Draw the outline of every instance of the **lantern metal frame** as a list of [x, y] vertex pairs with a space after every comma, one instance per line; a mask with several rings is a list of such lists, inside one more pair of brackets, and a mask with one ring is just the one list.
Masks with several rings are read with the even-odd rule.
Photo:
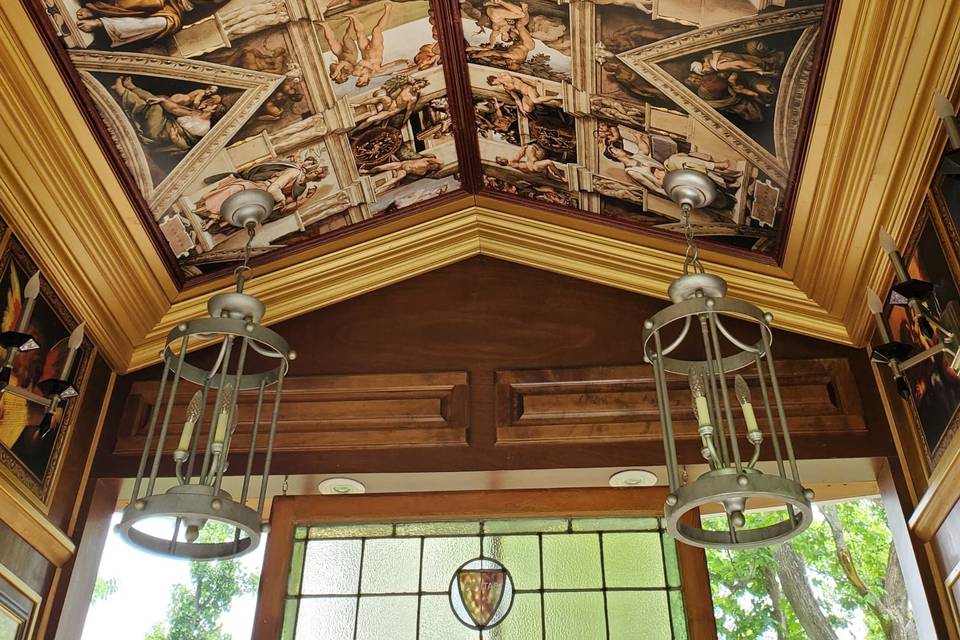
[[[698, 258], [690, 216], [692, 209], [708, 206], [716, 194], [711, 178], [691, 170], [672, 171], [664, 180], [665, 191], [682, 207], [688, 242], [683, 274], [671, 284], [667, 292], [673, 304], [649, 317], [643, 324], [644, 359], [653, 366], [670, 492], [665, 501], [665, 521], [668, 532], [678, 540], [694, 546], [710, 548], [747, 548], [781, 543], [801, 533], [811, 524], [813, 491], [802, 486], [777, 379], [772, 350], [772, 316], [748, 302], [726, 296], [727, 284], [722, 278], [706, 273]], [[682, 477], [671, 411], [668, 374], [689, 377], [703, 456], [710, 469], [692, 481]], [[751, 499], [777, 502], [786, 512], [786, 518], [769, 526], [748, 527], [745, 512]], [[727, 516], [727, 530], [712, 530], [688, 523], [686, 514], [708, 504], [721, 504]], [[733, 386], [727, 377], [752, 366], [759, 387], [767, 432], [762, 430], [754, 417], [748, 384], [739, 374]], [[746, 424], [746, 444], [753, 449], [751, 457], [742, 456], [730, 398], [731, 385], [741, 401], [741, 413]], [[765, 474], [757, 468], [764, 439], [770, 439], [778, 475]], [[742, 339], [723, 323], [727, 318], [754, 325], [759, 335], [749, 340]], [[690, 360], [670, 355], [693, 343], [703, 360]]]
[[[208, 301], [209, 317], [182, 322], [169, 333], [162, 353], [163, 371], [147, 428], [145, 442], [129, 504], [115, 530], [132, 545], [154, 554], [196, 560], [228, 559], [248, 553], [258, 546], [262, 532], [267, 531], [263, 516], [284, 378], [296, 354], [278, 333], [259, 324], [266, 309], [260, 300], [243, 292], [251, 245], [258, 225], [270, 215], [274, 204], [271, 196], [260, 190], [246, 190], [230, 196], [222, 205], [221, 216], [249, 232], [243, 263], [236, 271], [236, 291], [217, 294]], [[176, 485], [162, 492], [157, 483], [172, 416], [181, 382], [197, 387], [179, 443], [173, 453]], [[263, 429], [262, 415], [268, 388], [274, 390], [259, 488], [259, 500], [256, 510], [246, 504], [251, 494], [257, 443]], [[233, 447], [240, 393], [256, 393], [256, 410], [246, 451]], [[241, 491], [236, 499], [222, 487], [230, 453], [246, 455]], [[211, 368], [186, 361], [193, 345], [219, 342], [221, 347]], [[200, 539], [200, 529], [212, 520], [234, 528], [233, 540], [207, 542]], [[155, 535], [137, 527], [157, 518], [175, 519], [172, 536]], [[251, 351], [271, 363], [264, 371], [247, 371], [247, 361]]]

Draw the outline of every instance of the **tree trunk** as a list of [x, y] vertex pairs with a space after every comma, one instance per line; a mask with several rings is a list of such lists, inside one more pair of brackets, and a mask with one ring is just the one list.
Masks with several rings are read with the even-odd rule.
[[836, 548], [838, 560], [850, 584], [865, 601], [868, 607], [881, 626], [887, 640], [915, 640], [917, 636], [916, 628], [910, 615], [904, 582], [896, 554], [895, 547], [891, 544], [887, 562], [883, 597], [880, 597], [864, 583], [858, 572], [846, 543], [838, 512], [835, 505], [819, 505], [820, 510], [829, 526]]
[[881, 601], [884, 608], [891, 620], [892, 624], [887, 636], [888, 640], [919, 640], [915, 622], [910, 611], [906, 588], [895, 547], [892, 543], [891, 545], [886, 568], [884, 584], [884, 594]]
[[780, 584], [779, 584], [776, 573], [772, 566], [766, 564], [759, 569], [761, 576], [767, 591], [771, 599], [772, 605], [774, 612], [776, 626], [777, 640], [787, 640], [787, 631], [788, 627], [786, 613], [783, 609]]
[[772, 553], [778, 567], [777, 572], [783, 592], [793, 609], [809, 640], [837, 640], [837, 636], [817, 602], [807, 578], [806, 568], [803, 560], [791, 544], [788, 542], [781, 545], [772, 547]]

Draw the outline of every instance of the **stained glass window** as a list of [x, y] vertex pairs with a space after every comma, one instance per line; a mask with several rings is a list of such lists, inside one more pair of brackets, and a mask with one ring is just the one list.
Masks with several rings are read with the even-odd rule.
[[[313, 526], [295, 528], [282, 637], [286, 640], [687, 640], [676, 546], [657, 518], [629, 518], [519, 519], [512, 520]], [[459, 568], [476, 558], [491, 558], [508, 570], [513, 588], [511, 609], [497, 626], [480, 632], [461, 624], [450, 605], [451, 581]]]

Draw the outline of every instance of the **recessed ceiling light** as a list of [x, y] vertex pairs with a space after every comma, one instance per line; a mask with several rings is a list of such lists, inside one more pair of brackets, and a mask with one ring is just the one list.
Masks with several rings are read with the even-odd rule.
[[324, 479], [318, 485], [318, 489], [321, 494], [328, 495], [360, 494], [365, 493], [365, 486], [360, 482], [350, 478], [338, 477]]
[[657, 475], [651, 472], [643, 469], [628, 469], [616, 473], [610, 476], [609, 480], [609, 484], [614, 487], [631, 487], [652, 486], [657, 483]]

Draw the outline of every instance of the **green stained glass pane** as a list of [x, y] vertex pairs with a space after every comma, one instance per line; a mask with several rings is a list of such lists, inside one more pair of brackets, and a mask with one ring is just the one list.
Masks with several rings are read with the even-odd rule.
[[560, 593], [544, 593], [545, 640], [606, 640], [606, 629], [603, 592], [562, 592]]
[[664, 572], [659, 533], [634, 533], [616, 532], [603, 534], [604, 567], [606, 575], [606, 586], [615, 588], [632, 587], [664, 587]]
[[447, 592], [450, 587], [452, 577], [458, 568], [468, 561], [480, 555], [480, 540], [475, 537], [454, 537], [450, 538], [425, 538], [423, 546], [423, 562], [421, 586], [421, 592]]
[[498, 561], [508, 570], [514, 583], [515, 590], [529, 590], [540, 589], [541, 585], [540, 572], [539, 537], [535, 535], [511, 535], [509, 536], [491, 536], [483, 538], [483, 555]]
[[497, 640], [522, 640], [539, 639], [543, 637], [542, 628], [541, 599], [539, 594], [517, 594], [514, 599], [512, 607], [506, 617], [500, 624], [484, 634], [484, 639]]
[[301, 577], [303, 572], [305, 549], [305, 544], [302, 540], [294, 543], [291, 559], [288, 581], [288, 594], [293, 595], [299, 595], [300, 589]]
[[685, 611], [682, 592], [677, 590], [670, 590], [669, 595], [670, 610], [672, 621], [674, 640], [687, 640], [688, 636], [687, 629]]
[[281, 633], [281, 640], [294, 640], [297, 621], [297, 615], [299, 603], [299, 599], [293, 598], [286, 600], [284, 607], [283, 627]]
[[396, 536], [419, 536], [423, 537], [436, 536], [471, 535], [478, 535], [480, 531], [480, 522], [435, 522], [413, 523], [404, 523], [396, 525]]
[[361, 596], [357, 619], [356, 640], [417, 640], [417, 605], [418, 595], [407, 596]]
[[610, 591], [606, 593], [610, 634], [610, 640], [670, 640], [672, 636], [666, 591]]
[[294, 538], [297, 540], [302, 540], [307, 537], [308, 527], [296, 527], [294, 533]]
[[298, 619], [296, 629], [296, 640], [352, 640], [356, 610], [356, 598], [350, 597], [322, 597], [318, 598], [304, 598], [300, 603]]
[[667, 533], [663, 533], [662, 538], [663, 552], [667, 584], [669, 587], [679, 587], [681, 583], [677, 545], [676, 541]]
[[560, 535], [546, 535], [542, 537], [543, 551], [543, 581], [545, 589], [565, 589], [598, 588], [602, 587], [599, 536], [595, 534], [562, 534]]
[[416, 593], [418, 589], [420, 566], [420, 538], [401, 538], [399, 539], [375, 539], [367, 540], [364, 547], [363, 569], [361, 593]]
[[419, 640], [479, 640], [479, 632], [471, 629], [462, 624], [455, 616], [450, 605], [449, 595], [425, 595], [421, 597], [420, 606]]
[[355, 524], [353, 525], [327, 525], [310, 527], [308, 536], [312, 539], [351, 538], [386, 537], [393, 536], [393, 525], [385, 524]]
[[626, 530], [633, 531], [654, 531], [659, 529], [659, 522], [657, 518], [649, 517], [638, 517], [634, 518], [585, 518], [572, 520], [572, 531], [622, 531]]
[[311, 595], [356, 593], [359, 580], [359, 569], [361, 549], [361, 540], [312, 540], [307, 542], [301, 593]]
[[533, 533], [564, 532], [568, 530], [568, 520], [564, 519], [522, 519], [518, 520], [493, 520], [484, 522], [483, 529], [485, 534]]

